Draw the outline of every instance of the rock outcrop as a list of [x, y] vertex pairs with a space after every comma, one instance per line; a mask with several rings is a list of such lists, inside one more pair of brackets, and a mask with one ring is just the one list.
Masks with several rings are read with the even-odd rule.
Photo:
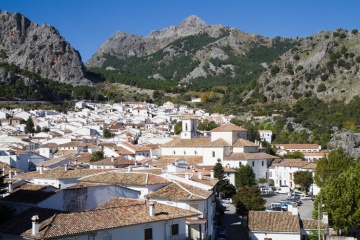
[[79, 52], [74, 49], [59, 33], [54, 27], [44, 24], [40, 26], [18, 13], [11, 14], [3, 10], [0, 14], [0, 60], [5, 61], [9, 63], [13, 63], [21, 68], [37, 74], [46, 79], [77, 85], [90, 84], [90, 81], [84, 78], [84, 67]]

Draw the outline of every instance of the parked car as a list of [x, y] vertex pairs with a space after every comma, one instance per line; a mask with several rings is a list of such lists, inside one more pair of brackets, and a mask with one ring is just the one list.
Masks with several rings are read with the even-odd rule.
[[311, 200], [312, 198], [312, 196], [310, 195], [304, 195], [300, 196], [300, 199], [305, 200]]

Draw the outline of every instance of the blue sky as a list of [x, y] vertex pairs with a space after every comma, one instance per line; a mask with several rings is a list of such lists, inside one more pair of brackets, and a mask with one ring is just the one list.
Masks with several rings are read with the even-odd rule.
[[119, 30], [138, 35], [146, 36], [153, 30], [160, 30], [171, 25], [178, 25], [182, 20], [191, 15], [196, 15], [209, 24], [221, 24], [225, 26], [234, 27], [248, 33], [256, 33], [268, 37], [280, 36], [285, 37], [306, 37], [323, 30], [333, 30], [340, 28], [351, 30], [360, 28], [360, 0], [348, 0], [342, 1], [336, 0], [303, 0], [299, 1], [287, 0], [250, 0], [246, 1], [236, 0], [138, 0], [62, 0], [58, 1], [52, 0], [0, 0], [0, 9], [11, 13], [18, 12], [40, 25], [44, 23], [54, 26], [71, 45], [81, 53], [82, 58], [85, 63], [99, 47], [104, 42], [114, 33]]

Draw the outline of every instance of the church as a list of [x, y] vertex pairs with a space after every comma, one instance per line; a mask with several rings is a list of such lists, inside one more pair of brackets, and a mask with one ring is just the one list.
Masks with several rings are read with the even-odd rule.
[[179, 137], [161, 146], [161, 155], [173, 156], [186, 159], [188, 157], [199, 157], [203, 160], [197, 164], [206, 166], [215, 165], [219, 159], [223, 167], [232, 168], [237, 168], [242, 165], [250, 165], [253, 169], [257, 179], [262, 178], [268, 179], [268, 168], [273, 160], [278, 157], [267, 154], [259, 145], [247, 140], [247, 130], [243, 128], [230, 123], [225, 124], [216, 128], [211, 131], [211, 136], [208, 137], [200, 136], [197, 127], [198, 118], [191, 116], [187, 116], [182, 119], [182, 131]]

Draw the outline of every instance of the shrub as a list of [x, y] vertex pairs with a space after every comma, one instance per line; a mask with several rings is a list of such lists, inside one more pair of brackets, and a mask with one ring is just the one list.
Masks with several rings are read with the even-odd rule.
[[329, 37], [329, 35], [325, 35], [325, 39], [328, 39]]
[[346, 34], [344, 33], [342, 33], [338, 36], [343, 39], [346, 38]]
[[358, 30], [357, 29], [354, 29], [350, 32], [353, 32], [351, 33], [356, 35], [358, 32]]
[[302, 65], [298, 65], [295, 70], [297, 72], [302, 70], [303, 68], [303, 66]]
[[317, 88], [317, 92], [322, 92], [326, 91], [326, 87], [325, 84], [321, 83], [322, 84], [319, 84]]
[[270, 68], [272, 69], [270, 71], [272, 75], [276, 75], [278, 72], [279, 74], [280, 68], [276, 65]]
[[291, 53], [293, 53], [299, 50], [298, 49], [297, 47], [293, 47], [291, 50]]
[[360, 56], [357, 56], [355, 60], [357, 63], [360, 63]]
[[298, 61], [300, 58], [298, 55], [295, 55], [293, 58]]
[[323, 73], [320, 77], [322, 81], [326, 81], [327, 80], [329, 75], [325, 73], [324, 75]]
[[338, 37], [339, 36], [339, 32], [333, 32], [333, 37]]

